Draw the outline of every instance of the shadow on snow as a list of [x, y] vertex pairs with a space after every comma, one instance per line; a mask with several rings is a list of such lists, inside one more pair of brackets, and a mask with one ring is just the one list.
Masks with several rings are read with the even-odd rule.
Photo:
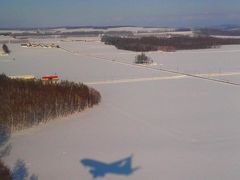
[[[22, 160], [18, 160], [15, 165], [11, 173], [11, 179], [14, 180], [38, 180], [38, 178], [37, 176], [33, 174], [30, 177], [28, 171], [28, 170], [26, 166], [24, 161]], [[1, 125], [0, 126], [0, 159], [4, 157], [9, 155], [11, 151], [12, 147], [10, 143], [9, 144], [9, 140], [11, 136], [11, 132], [8, 128]], [[0, 178], [1, 180], [1, 176]]]
[[100, 177], [104, 177], [107, 174], [123, 175], [128, 176], [132, 174], [134, 172], [140, 168], [138, 167], [132, 168], [132, 156], [130, 156], [128, 157], [123, 159], [110, 163], [101, 162], [96, 160], [88, 159], [83, 159], [79, 162], [84, 166], [90, 168], [89, 172], [92, 176], [94, 178]]
[[38, 176], [37, 176], [34, 174], [32, 174], [29, 178], [29, 173], [24, 161], [22, 160], [18, 160], [15, 165], [14, 169], [12, 171], [12, 179], [15, 180], [38, 180]]

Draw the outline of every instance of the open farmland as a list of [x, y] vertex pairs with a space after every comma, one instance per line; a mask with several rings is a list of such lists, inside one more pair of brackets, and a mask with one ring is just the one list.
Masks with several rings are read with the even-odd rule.
[[[46, 39], [40, 41], [53, 42], [60, 45], [60, 49], [23, 48], [18, 44], [10, 44], [11, 54], [7, 57], [0, 57], [0, 72], [9, 75], [16, 75], [31, 74], [38, 77], [48, 74], [58, 74], [62, 79], [86, 83], [101, 92], [102, 100], [100, 105], [92, 109], [53, 121], [45, 125], [33, 128], [14, 134], [10, 140], [12, 147], [11, 153], [2, 160], [12, 168], [18, 159], [23, 159], [30, 173], [35, 173], [40, 180], [57, 179], [61, 180], [72, 179], [82, 179], [91, 180], [92, 178], [88, 171], [80, 163], [81, 159], [90, 158], [107, 162], [111, 162], [133, 154], [133, 166], [140, 166], [140, 169], [128, 177], [122, 176], [108, 175], [101, 179], [128, 180], [156, 180], [160, 179], [173, 180], [191, 180], [195, 179], [204, 180], [239, 179], [240, 157], [240, 127], [239, 116], [240, 97], [239, 93], [240, 87], [240, 45], [223, 46], [219, 49], [181, 51], [169, 53], [159, 51], [146, 53], [157, 65], [149, 67], [133, 65], [134, 58], [139, 53], [121, 50], [103, 44], [98, 37], [93, 41], [60, 41], [56, 39]], [[202, 79], [198, 77], [205, 77], [210, 79]], [[234, 82], [230, 84], [224, 82]]]

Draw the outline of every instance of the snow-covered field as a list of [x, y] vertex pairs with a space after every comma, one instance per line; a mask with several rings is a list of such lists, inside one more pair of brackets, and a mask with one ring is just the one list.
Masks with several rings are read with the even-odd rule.
[[132, 64], [137, 53], [128, 51], [118, 50], [111, 46], [106, 46], [98, 41], [86, 42], [58, 41], [62, 49], [23, 48], [18, 44], [8, 45], [13, 53], [8, 57], [0, 57], [0, 72], [9, 75], [19, 75], [30, 74], [40, 77], [47, 74], [58, 74], [60, 78], [89, 84], [101, 92], [102, 96], [101, 104], [83, 112], [59, 119], [38, 127], [33, 128], [14, 134], [10, 140], [12, 147], [11, 154], [3, 159], [12, 168], [18, 159], [24, 160], [30, 173], [36, 174], [40, 180], [64, 180], [68, 179], [79, 180], [92, 180], [91, 174], [80, 164], [80, 160], [86, 158], [94, 159], [106, 162], [112, 162], [133, 154], [133, 167], [138, 166], [142, 167], [130, 176], [108, 175], [101, 179], [112, 180], [194, 180], [217, 180], [224, 179], [238, 180], [240, 176], [240, 109], [240, 86], [211, 81], [159, 71], [161, 68], [204, 76], [233, 82], [240, 83], [240, 46], [224, 46], [220, 49], [181, 51], [172, 53], [160, 52], [152, 52], [146, 53], [158, 64], [152, 68], [136, 66]]

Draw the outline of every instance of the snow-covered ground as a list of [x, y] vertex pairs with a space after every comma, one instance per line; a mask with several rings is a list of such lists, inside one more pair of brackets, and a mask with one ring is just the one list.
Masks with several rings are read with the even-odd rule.
[[152, 52], [146, 53], [158, 64], [152, 68], [137, 66], [133, 64], [134, 58], [137, 53], [128, 51], [118, 50], [112, 46], [106, 46], [98, 41], [86, 42], [58, 41], [62, 49], [21, 48], [19, 44], [12, 44], [8, 46], [12, 52], [8, 60], [0, 56], [0, 72], [9, 75], [17, 75], [30, 74], [40, 77], [47, 74], [57, 74], [63, 79], [71, 80], [79, 82], [86, 82], [101, 92], [102, 96], [101, 104], [83, 112], [52, 121], [46, 125], [33, 128], [14, 134], [10, 140], [12, 147], [11, 154], [3, 159], [12, 168], [18, 159], [24, 160], [30, 173], [36, 174], [40, 180], [92, 179], [89, 171], [80, 164], [80, 160], [86, 158], [94, 159], [106, 162], [112, 162], [133, 154], [133, 167], [140, 166], [141, 168], [130, 176], [108, 175], [102, 179], [113, 180], [156, 180], [160, 179], [169, 180], [212, 180], [227, 179], [236, 180], [240, 178], [240, 134], [239, 109], [240, 103], [239, 86], [232, 85], [190, 77], [182, 77], [178, 74], [174, 74], [160, 71], [159, 68], [167, 69], [234, 82], [240, 84], [240, 46], [224, 46], [219, 49], [184, 51], [180, 51], [172, 53], [160, 52]]

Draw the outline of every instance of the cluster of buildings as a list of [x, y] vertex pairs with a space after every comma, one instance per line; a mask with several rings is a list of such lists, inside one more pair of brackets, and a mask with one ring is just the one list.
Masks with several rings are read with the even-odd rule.
[[28, 80], [35, 80], [35, 77], [32, 75], [21, 75], [17, 76], [8, 76], [9, 78], [14, 79]]
[[22, 47], [26, 47], [31, 48], [29, 47], [38, 48], [36, 47], [45, 48], [60, 48], [60, 46], [56, 44], [52, 43], [48, 44], [38, 43], [25, 43], [21, 44]]
[[[43, 83], [44, 84], [57, 84], [59, 81], [59, 77], [56, 75], [45, 75], [47, 76], [43, 76], [41, 79], [41, 80]], [[32, 81], [36, 80], [35, 76], [31, 75], [20, 75], [18, 76], [8, 76], [9, 78], [14, 79], [28, 80]]]

